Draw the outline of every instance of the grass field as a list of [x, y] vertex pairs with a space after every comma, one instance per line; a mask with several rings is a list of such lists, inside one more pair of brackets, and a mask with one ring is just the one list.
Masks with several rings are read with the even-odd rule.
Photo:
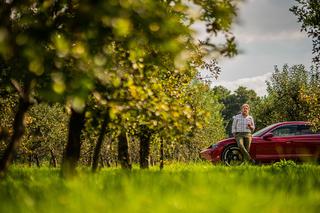
[[167, 165], [163, 171], [153, 168], [149, 170], [140, 170], [136, 167], [130, 172], [115, 168], [104, 169], [94, 175], [83, 169], [77, 178], [67, 181], [59, 178], [59, 171], [55, 169], [43, 168], [39, 169], [33, 168], [13, 167], [7, 177], [0, 182], [0, 212], [6, 213], [11, 212], [291, 212], [320, 212], [320, 165], [296, 165], [292, 163], [283, 162], [277, 164], [265, 166], [254, 166], [244, 165], [235, 167], [215, 166], [206, 163], [192, 164], [175, 164]]

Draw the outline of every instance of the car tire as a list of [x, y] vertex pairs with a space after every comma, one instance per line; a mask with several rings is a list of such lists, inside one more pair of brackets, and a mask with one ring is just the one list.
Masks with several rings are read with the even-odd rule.
[[231, 166], [240, 165], [243, 163], [244, 159], [244, 158], [241, 152], [239, 147], [235, 144], [233, 144], [228, 146], [224, 149], [224, 150], [221, 156], [221, 159], [224, 164], [228, 166]]

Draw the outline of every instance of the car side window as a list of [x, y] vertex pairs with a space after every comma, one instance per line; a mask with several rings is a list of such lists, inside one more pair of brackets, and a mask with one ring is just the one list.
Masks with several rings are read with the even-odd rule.
[[280, 137], [283, 136], [292, 136], [296, 135], [297, 131], [297, 125], [290, 125], [286, 126], [283, 126], [276, 129], [272, 131], [273, 135], [276, 136]]
[[312, 131], [310, 126], [308, 125], [299, 125], [297, 129], [297, 135], [306, 135], [315, 134], [319, 134], [319, 132], [316, 132]]

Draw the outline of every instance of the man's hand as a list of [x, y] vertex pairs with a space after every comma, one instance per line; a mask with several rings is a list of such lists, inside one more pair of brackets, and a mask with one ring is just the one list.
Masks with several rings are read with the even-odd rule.
[[251, 123], [247, 125], [250, 130], [253, 130], [254, 129], [252, 123]]

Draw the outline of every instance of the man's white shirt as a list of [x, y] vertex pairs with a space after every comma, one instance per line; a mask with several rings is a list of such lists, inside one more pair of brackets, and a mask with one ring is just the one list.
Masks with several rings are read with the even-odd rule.
[[232, 130], [232, 132], [233, 134], [239, 132], [249, 132], [249, 134], [252, 130], [248, 126], [248, 124], [252, 124], [253, 130], [255, 127], [255, 126], [254, 122], [253, 117], [249, 115], [247, 116], [243, 116], [242, 114], [238, 114], [233, 117]]

